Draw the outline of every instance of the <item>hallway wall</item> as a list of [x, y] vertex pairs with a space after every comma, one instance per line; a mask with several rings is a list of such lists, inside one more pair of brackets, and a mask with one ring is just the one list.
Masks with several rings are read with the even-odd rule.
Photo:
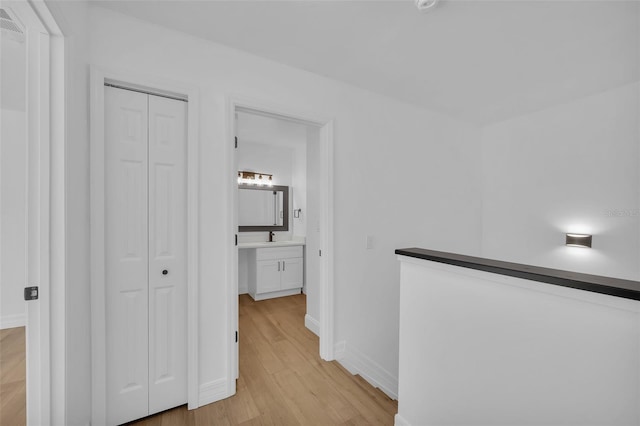
[[[581, 272], [636, 280], [640, 277], [640, 83], [631, 84], [513, 119], [487, 126], [482, 130], [483, 202], [482, 253], [485, 257]], [[564, 246], [566, 232], [593, 234], [593, 248], [589, 250]]]

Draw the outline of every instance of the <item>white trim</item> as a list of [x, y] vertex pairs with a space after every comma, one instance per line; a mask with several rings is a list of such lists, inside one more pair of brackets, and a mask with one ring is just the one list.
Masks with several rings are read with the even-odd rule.
[[105, 156], [104, 143], [104, 74], [96, 69], [91, 69], [90, 76], [90, 238], [91, 270], [90, 276], [91, 286], [91, 371], [92, 394], [91, 423], [95, 425], [106, 425], [106, 349], [105, 264], [104, 197], [105, 192], [104, 171], [104, 160]]
[[199, 389], [199, 397], [198, 401], [200, 406], [203, 406], [223, 399], [228, 397], [227, 390], [227, 378], [222, 378], [217, 380], [216, 380], [202, 384]]
[[[238, 279], [238, 247], [234, 240], [238, 237], [238, 215], [237, 206], [238, 202], [237, 183], [237, 161], [235, 145], [235, 139], [237, 135], [236, 122], [237, 124], [236, 104], [234, 100], [227, 98], [227, 110], [226, 142], [225, 147], [228, 167], [223, 184], [229, 191], [226, 198], [231, 209], [226, 209], [228, 215], [225, 238], [229, 245], [229, 249], [225, 250], [227, 271], [227, 322], [226, 326], [227, 332], [227, 370], [226, 392], [228, 396], [236, 394], [236, 381], [239, 377], [239, 328], [238, 317], [239, 313], [238, 302], [239, 298]], [[235, 338], [238, 332], [238, 339]]]
[[28, 225], [27, 242], [27, 282], [39, 286], [39, 300], [27, 303], [24, 319], [26, 326], [26, 353], [27, 363], [26, 395], [27, 405], [26, 412], [28, 425], [57, 423], [65, 423], [65, 231], [64, 213], [65, 179], [64, 137], [65, 123], [64, 38], [46, 4], [41, 0], [10, 2], [3, 6], [12, 9], [25, 26], [27, 57], [27, 130], [28, 160], [27, 221]]
[[336, 358], [339, 363], [352, 374], [358, 374], [373, 386], [378, 388], [383, 391], [386, 395], [393, 399], [398, 399], [398, 378], [386, 370], [366, 355], [345, 342], [340, 342], [340, 351], [336, 351]]
[[411, 426], [411, 424], [398, 413], [397, 413], [394, 418], [394, 425], [397, 426]]
[[19, 314], [7, 315], [0, 316], [0, 330], [13, 328], [20, 327], [24, 327], [26, 324], [26, 316], [23, 312], [23, 314]]
[[320, 332], [320, 323], [315, 319], [308, 314], [305, 314], [304, 323], [306, 328], [313, 332], [315, 334], [319, 336]]
[[334, 227], [334, 172], [333, 167], [334, 159], [333, 155], [334, 123], [332, 119], [323, 125], [320, 130], [320, 202], [322, 207], [320, 213], [321, 231], [321, 246], [323, 255], [320, 259], [320, 272], [321, 276], [320, 285], [320, 357], [327, 361], [335, 360], [334, 349]]
[[249, 293], [250, 297], [255, 301], [259, 301], [282, 297], [297, 295], [301, 294], [301, 288], [293, 288], [295, 289], [290, 289], [271, 292], [267, 293], [257, 294], [253, 294]]
[[66, 220], [66, 150], [67, 130], [69, 126], [67, 111], [66, 86], [66, 55], [65, 38], [44, 1], [34, 1], [32, 5], [47, 28], [50, 35], [50, 74], [51, 108], [50, 193], [50, 267], [51, 281], [50, 342], [51, 348], [50, 355], [51, 377], [50, 385], [51, 391], [51, 414], [52, 424], [67, 424], [66, 365], [66, 280], [67, 273], [66, 238], [67, 229]]
[[91, 239], [91, 275], [92, 393], [92, 425], [106, 424], [106, 340], [104, 225], [105, 221], [104, 210], [105, 183], [104, 178], [104, 86], [105, 80], [123, 82], [138, 86], [155, 88], [162, 91], [180, 94], [187, 97], [189, 103], [187, 117], [187, 274], [187, 365], [187, 390], [188, 408], [193, 409], [199, 407], [199, 309], [198, 297], [199, 285], [199, 224], [198, 220], [199, 188], [199, 96], [197, 88], [184, 84], [123, 71], [108, 70], [91, 67], [90, 74], [90, 135], [91, 147], [90, 151]]
[[188, 113], [187, 124], [188, 128], [187, 177], [187, 257], [187, 279], [188, 299], [187, 303], [188, 311], [187, 325], [188, 363], [188, 410], [199, 408], [199, 282], [199, 269], [200, 255], [199, 244], [200, 240], [199, 221], [199, 183], [200, 179], [199, 170], [199, 114], [200, 110], [199, 95], [197, 89], [188, 90]]
[[[225, 184], [228, 189], [227, 200], [229, 205], [234, 207], [229, 212], [226, 235], [227, 241], [232, 242], [237, 231], [237, 185], [236, 154], [233, 141], [236, 135], [236, 110], [247, 111], [273, 117], [288, 119], [320, 128], [320, 175], [321, 197], [320, 204], [322, 209], [320, 214], [321, 230], [321, 244], [322, 256], [320, 260], [320, 330], [319, 334], [320, 346], [319, 352], [322, 359], [329, 361], [334, 360], [334, 254], [333, 245], [334, 223], [333, 219], [334, 203], [333, 168], [334, 123], [331, 117], [293, 107], [285, 107], [260, 100], [250, 99], [240, 96], [229, 96], [227, 104], [227, 156], [229, 168], [226, 174]], [[233, 246], [227, 252], [227, 275], [229, 282], [227, 287], [228, 301], [228, 318], [227, 316], [229, 342], [234, 342], [235, 333], [238, 328], [238, 260], [237, 247]], [[237, 344], [230, 344], [228, 348], [228, 378], [237, 378], [239, 373]], [[235, 380], [228, 380], [229, 395], [235, 394]]]

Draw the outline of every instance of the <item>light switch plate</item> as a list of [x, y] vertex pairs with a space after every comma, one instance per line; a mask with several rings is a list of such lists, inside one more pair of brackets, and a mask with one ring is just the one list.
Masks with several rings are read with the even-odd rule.
[[367, 235], [366, 238], [366, 249], [371, 250], [369, 249], [373, 249], [373, 236], [369, 235]]

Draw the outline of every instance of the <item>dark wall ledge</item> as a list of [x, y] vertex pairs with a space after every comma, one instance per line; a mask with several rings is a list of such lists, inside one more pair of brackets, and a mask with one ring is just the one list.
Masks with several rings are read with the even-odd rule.
[[586, 274], [495, 260], [418, 248], [396, 249], [395, 254], [420, 259], [509, 276], [588, 291], [635, 300], [640, 300], [640, 282], [601, 276]]

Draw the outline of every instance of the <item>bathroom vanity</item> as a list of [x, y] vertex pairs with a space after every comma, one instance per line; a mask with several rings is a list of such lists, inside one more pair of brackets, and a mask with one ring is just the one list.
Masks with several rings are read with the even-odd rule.
[[[273, 241], [276, 232], [280, 233], [278, 237], [292, 238], [289, 227], [289, 211], [292, 207], [289, 203], [290, 190], [288, 186], [271, 186], [239, 185], [239, 232], [250, 233], [249, 238], [264, 238], [263, 231], [269, 234], [269, 241], [251, 242], [242, 242], [238, 244], [239, 252], [238, 288], [240, 294], [247, 293], [256, 301], [278, 297], [300, 294], [304, 284], [304, 238], [291, 240]], [[249, 172], [238, 172], [244, 174]]]
[[287, 296], [301, 293], [304, 281], [304, 241], [282, 241], [280, 242], [256, 242], [239, 244], [239, 248], [243, 253], [246, 260], [248, 290], [248, 294], [256, 301], [278, 297]]

